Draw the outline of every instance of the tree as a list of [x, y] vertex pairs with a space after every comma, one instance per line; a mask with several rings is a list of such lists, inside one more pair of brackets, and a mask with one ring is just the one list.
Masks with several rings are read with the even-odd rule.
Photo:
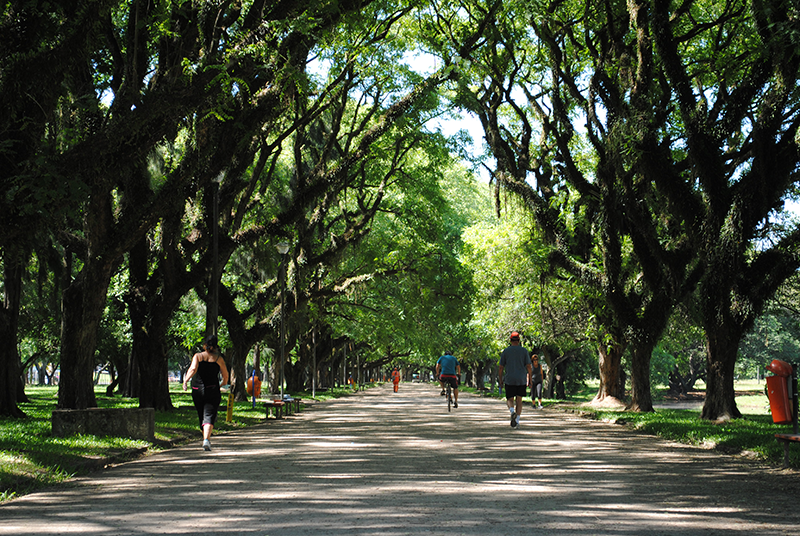
[[70, 85], [80, 84], [81, 65], [97, 34], [92, 32], [99, 12], [107, 10], [107, 5], [96, 5], [97, 9], [86, 10], [74, 3], [55, 6], [21, 2], [6, 2], [0, 20], [0, 105], [0, 186], [3, 193], [0, 199], [0, 248], [2, 255], [4, 286], [4, 302], [0, 314], [0, 331], [8, 344], [0, 353], [0, 384], [3, 394], [0, 398], [0, 414], [22, 416], [16, 404], [18, 396], [25, 396], [18, 389], [20, 365], [16, 342], [21, 300], [22, 275], [36, 238], [47, 228], [72, 211], [86, 194], [81, 182], [61, 174], [50, 158], [65, 140], [55, 125], [60, 119], [60, 102], [69, 92]]
[[[741, 338], [779, 286], [800, 266], [800, 258], [797, 254], [800, 227], [792, 224], [770, 243], [763, 240], [771, 232], [770, 216], [782, 208], [784, 196], [791, 193], [798, 178], [800, 159], [796, 140], [800, 123], [798, 81], [800, 58], [795, 41], [789, 37], [797, 28], [790, 6], [781, 1], [733, 2], [724, 5], [696, 3], [674, 13], [658, 1], [645, 12], [655, 48], [659, 51], [662, 79], [671, 87], [676, 100], [671, 122], [682, 130], [666, 139], [677, 149], [674, 156], [658, 151], [662, 158], [651, 158], [647, 165], [660, 171], [651, 173], [674, 207], [674, 214], [692, 223], [687, 228], [704, 268], [698, 288], [699, 307], [706, 338], [707, 364], [707, 394], [701, 417], [716, 420], [740, 417], [733, 392], [734, 367]], [[698, 49], [687, 48], [685, 42], [697, 43]]]
[[795, 24], [784, 2], [726, 3], [691, 2], [677, 8], [666, 2], [607, 3], [588, 6], [567, 1], [532, 6], [507, 3], [495, 31], [465, 70], [459, 104], [480, 114], [496, 164], [495, 179], [524, 198], [554, 246], [561, 266], [602, 292], [602, 309], [611, 313], [607, 332], [623, 334], [632, 356], [633, 408], [650, 409], [649, 358], [673, 307], [698, 287], [707, 345], [709, 384], [703, 418], [737, 417], [732, 389], [733, 369], [739, 338], [780, 282], [797, 267], [797, 228], [789, 228], [770, 248], [756, 242], [766, 232], [771, 211], [780, 209], [783, 197], [792, 191], [797, 172], [797, 49], [791, 37]]
[[510, 332], [516, 330], [523, 335], [525, 345], [533, 352], [540, 353], [548, 371], [545, 389], [552, 395], [556, 382], [556, 371], [561, 368], [562, 386], [567, 377], [566, 367], [561, 365], [581, 352], [582, 348], [593, 339], [593, 323], [579, 287], [570, 279], [555, 277], [548, 263], [549, 250], [524, 208], [510, 201], [506, 206], [507, 213], [501, 221], [477, 223], [464, 231], [465, 246], [461, 259], [472, 272], [477, 289], [473, 298], [473, 324], [481, 327], [484, 336], [493, 342], [492, 355], [498, 355]]
[[[67, 90], [48, 99], [30, 99], [6, 132], [20, 132], [20, 139], [9, 142], [6, 157], [12, 162], [10, 184], [22, 184], [23, 170], [31, 168], [48, 180], [61, 181], [77, 192], [91, 192], [79, 218], [67, 219], [59, 238], [66, 247], [66, 264], [75, 269], [63, 295], [62, 379], [59, 403], [60, 407], [86, 407], [94, 405], [91, 375], [97, 332], [111, 275], [120, 267], [124, 257], [191, 187], [204, 188], [230, 164], [253, 153], [255, 133], [280, 117], [296, 88], [295, 82], [305, 66], [308, 49], [348, 13], [358, 13], [367, 3], [354, 2], [329, 11], [324, 5], [308, 11], [302, 22], [294, 17], [308, 6], [296, 2], [274, 7], [257, 2], [244, 11], [237, 5], [218, 6], [176, 4], [164, 9], [154, 4], [136, 1], [127, 6], [110, 4], [96, 9], [82, 3], [74, 22], [69, 11], [59, 11], [54, 18], [64, 26], [47, 29], [60, 35], [66, 32], [73, 41], [55, 41], [53, 58], [70, 51], [70, 70], [59, 67], [48, 74]], [[40, 207], [28, 200], [28, 190], [10, 187], [6, 199], [19, 207], [17, 215]], [[181, 149], [168, 152], [166, 172], [153, 176], [145, 161], [169, 145]], [[54, 129], [61, 144], [50, 148], [47, 160], [27, 148], [46, 147], [53, 136], [42, 134], [46, 125]], [[41, 58], [19, 55], [10, 57], [14, 69], [35, 69]], [[37, 106], [45, 106], [45, 117], [34, 124], [42, 128], [31, 133], [13, 125], [27, 125]], [[19, 11], [13, 24], [32, 24], [45, 14]], [[68, 122], [54, 123], [55, 110], [62, 111]], [[26, 146], [24, 136], [36, 138], [35, 142]], [[9, 100], [15, 88], [5, 87]], [[248, 46], [270, 42], [273, 46]], [[44, 42], [46, 34], [36, 34]]]
[[22, 394], [20, 387], [21, 364], [18, 349], [17, 339], [22, 288], [25, 259], [20, 257], [22, 252], [6, 249], [2, 260], [3, 274], [3, 301], [0, 310], [0, 336], [9, 342], [0, 351], [0, 407], [0, 414], [15, 417], [23, 417], [24, 413], [17, 407], [18, 393]]
[[696, 380], [706, 380], [705, 367], [705, 352], [702, 329], [697, 321], [695, 312], [684, 306], [679, 306], [674, 313], [659, 345], [661, 352], [671, 357], [674, 362], [673, 369], [669, 372], [667, 382], [671, 393], [681, 396], [694, 389]]
[[[601, 368], [604, 390], [618, 394], [618, 366], [622, 348], [632, 351], [632, 409], [652, 410], [649, 382], [649, 358], [674, 303], [690, 290], [693, 264], [686, 243], [677, 239], [683, 233], [681, 220], [652, 220], [652, 213], [660, 206], [657, 194], [638, 178], [636, 157], [621, 151], [626, 139], [625, 121], [652, 117], [654, 108], [644, 75], [635, 88], [631, 80], [616, 71], [614, 54], [624, 54], [624, 48], [610, 50], [609, 42], [624, 40], [630, 30], [628, 15], [621, 4], [610, 3], [607, 10], [577, 18], [573, 3], [557, 3], [538, 11], [522, 4], [508, 4], [497, 21], [497, 31], [488, 34], [481, 48], [469, 57], [470, 67], [462, 71], [456, 103], [480, 116], [488, 145], [497, 163], [493, 173], [494, 181], [518, 195], [535, 218], [552, 250], [551, 263], [585, 285], [604, 334], [615, 338], [601, 343], [601, 354], [608, 362]], [[602, 124], [600, 109], [611, 110], [607, 125]], [[583, 139], [577, 139], [580, 130], [587, 131]]]

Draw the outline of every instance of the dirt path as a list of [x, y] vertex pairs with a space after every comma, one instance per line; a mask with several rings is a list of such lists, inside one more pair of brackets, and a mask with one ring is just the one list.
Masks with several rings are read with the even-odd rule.
[[620, 426], [594, 422], [557, 411], [525, 409], [520, 429], [512, 430], [503, 402], [463, 394], [459, 408], [448, 415], [444, 401], [430, 385], [403, 383], [397, 395], [387, 386], [315, 406], [296, 417], [214, 437], [212, 453], [203, 452], [197, 443], [128, 463], [49, 491], [31, 494], [0, 507], [0, 535], [90, 534], [94, 536], [172, 534], [252, 535], [293, 536], [446, 534], [459, 535], [707, 535], [716, 534], [780, 535], [800, 533], [800, 474], [765, 468], [749, 461], [630, 433]]

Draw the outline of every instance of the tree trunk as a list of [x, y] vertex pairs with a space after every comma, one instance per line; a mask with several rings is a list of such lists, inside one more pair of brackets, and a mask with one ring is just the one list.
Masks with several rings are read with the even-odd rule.
[[554, 377], [554, 393], [553, 397], [560, 400], [566, 400], [566, 395], [565, 384], [567, 369], [567, 361], [556, 361], [555, 369], [556, 373]]
[[154, 408], [160, 411], [169, 411], [174, 409], [169, 393], [167, 357], [163, 347], [164, 335], [156, 330], [156, 332], [147, 334], [147, 351], [142, 355], [138, 356], [140, 382], [139, 403], [139, 408]]
[[742, 332], [734, 327], [722, 325], [715, 328], [706, 328], [707, 370], [707, 384], [705, 401], [701, 414], [702, 419], [721, 421], [742, 417], [735, 402], [734, 379], [734, 367]]
[[484, 380], [486, 373], [487, 367], [487, 363], [483, 362], [475, 364], [475, 388], [481, 391], [486, 389]]
[[610, 345], [602, 342], [598, 345], [600, 386], [597, 393], [593, 400], [594, 404], [605, 403], [611, 401], [615, 401], [621, 404], [625, 394], [625, 385], [622, 380], [623, 376], [621, 373], [621, 359], [625, 348], [623, 343], [618, 340], [614, 340]]
[[555, 391], [556, 377], [557, 375], [555, 361], [547, 349], [541, 349], [540, 358], [542, 358], [547, 365], [547, 369], [546, 378], [543, 378], [544, 383], [543, 388], [543, 394], [544, 398], [551, 399], [555, 399]]
[[[286, 356], [285, 375], [286, 386], [284, 390], [299, 391], [304, 389], [304, 366], [299, 360], [295, 363], [292, 363], [287, 350]], [[366, 381], [365, 375], [367, 371], [363, 369], [361, 379], [362, 382]]]
[[279, 341], [276, 340], [271, 343], [273, 350], [268, 369], [269, 383], [271, 394], [280, 394], [280, 383], [281, 379], [280, 370], [280, 354]]
[[[132, 347], [129, 355], [124, 382], [120, 391], [124, 397], [138, 398], [140, 387], [139, 367], [136, 358], [136, 353]], [[136, 336], [134, 331], [134, 333], [134, 339]]]
[[234, 394], [235, 401], [247, 401], [248, 399], [246, 382], [248, 378], [246, 366], [246, 358], [250, 350], [250, 346], [242, 342], [237, 343], [235, 340], [231, 351], [226, 354], [226, 364], [229, 369], [231, 390]]
[[62, 295], [61, 366], [57, 408], [62, 409], [85, 409], [97, 406], [93, 383], [93, 376], [98, 329], [105, 306], [108, 288], [114, 265], [105, 258], [94, 258], [90, 255], [79, 274], [64, 291]]
[[632, 347], [631, 378], [631, 400], [627, 408], [632, 411], [647, 412], [653, 412], [652, 397], [650, 383], [650, 364], [653, 348], [653, 344], [640, 344]]
[[24, 269], [24, 264], [22, 258], [10, 254], [7, 248], [4, 260], [3, 282], [4, 296], [3, 304], [0, 308], [0, 361], [0, 415], [18, 418], [25, 417], [25, 413], [18, 407], [18, 391], [20, 387], [21, 363], [17, 345], [20, 305], [22, 290], [22, 276]]
[[255, 371], [256, 375], [258, 379], [263, 379], [263, 374], [261, 368], [261, 344], [257, 343], [254, 350], [254, 363], [253, 367]]
[[[148, 240], [144, 237], [134, 245], [129, 256], [129, 264], [131, 289], [126, 298], [131, 320], [133, 334], [132, 357], [133, 366], [131, 370], [138, 387], [135, 394], [139, 399], [140, 407], [166, 411], [173, 409], [169, 391], [168, 364], [166, 337], [171, 319], [181, 300], [201, 279], [204, 272], [200, 270], [185, 271], [185, 262], [177, 246], [183, 229], [181, 223], [182, 197], [175, 197], [173, 205], [162, 220], [160, 258], [155, 261], [148, 261], [152, 257]], [[151, 274], [150, 264], [156, 264], [160, 268]]]

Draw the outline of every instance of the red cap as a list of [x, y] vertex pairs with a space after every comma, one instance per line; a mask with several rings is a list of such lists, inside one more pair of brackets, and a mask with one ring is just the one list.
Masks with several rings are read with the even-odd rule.
[[510, 340], [513, 341], [518, 341], [520, 340], [520, 336], [518, 332], [517, 331], [513, 331], [510, 335]]

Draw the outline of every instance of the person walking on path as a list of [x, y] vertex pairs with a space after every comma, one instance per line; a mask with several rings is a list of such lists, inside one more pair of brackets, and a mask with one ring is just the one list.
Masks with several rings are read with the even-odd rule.
[[532, 357], [531, 392], [532, 405], [534, 409], [537, 407], [534, 399], [538, 398], [538, 409], [542, 409], [542, 405], [543, 373], [543, 369], [538, 357], [535, 353]]
[[441, 394], [444, 395], [444, 381], [450, 384], [453, 394], [453, 407], [458, 409], [458, 390], [460, 371], [460, 365], [457, 359], [448, 351], [438, 359], [436, 366], [436, 376], [438, 377], [443, 390]]
[[527, 350], [520, 345], [520, 334], [515, 331], [510, 334], [510, 345], [501, 354], [498, 373], [500, 384], [505, 386], [507, 406], [511, 414], [510, 424], [514, 429], [519, 426], [522, 409], [522, 400], [525, 395], [532, 373], [532, 368], [530, 356]]
[[185, 376], [182, 389], [187, 390], [187, 383], [194, 378], [192, 382], [192, 397], [198, 416], [203, 438], [203, 448], [207, 451], [211, 450], [210, 439], [216, 420], [221, 398], [219, 375], [222, 374], [222, 385], [226, 385], [228, 381], [228, 371], [224, 360], [219, 351], [217, 336], [213, 335], [204, 340], [204, 351], [194, 355], [190, 367]]
[[397, 367], [395, 367], [392, 373], [391, 377], [393, 385], [394, 392], [397, 393], [399, 388], [400, 379], [401, 379], [399, 371]]

